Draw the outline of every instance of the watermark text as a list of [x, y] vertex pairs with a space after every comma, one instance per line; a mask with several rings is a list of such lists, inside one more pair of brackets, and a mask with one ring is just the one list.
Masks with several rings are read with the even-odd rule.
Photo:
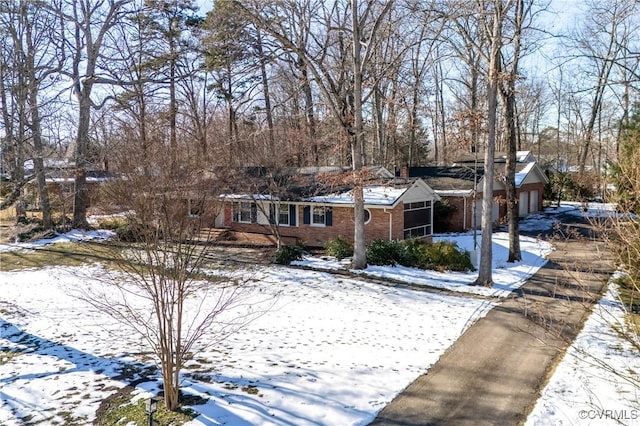
[[599, 420], [604, 420], [606, 419], [622, 421], [636, 420], [640, 419], [640, 410], [632, 409], [621, 409], [617, 410], [599, 409], [591, 409], [589, 410], [580, 410], [578, 414], [580, 419]]

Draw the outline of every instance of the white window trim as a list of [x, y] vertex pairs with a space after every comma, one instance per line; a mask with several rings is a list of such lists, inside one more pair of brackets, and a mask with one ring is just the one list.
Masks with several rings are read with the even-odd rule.
[[[237, 223], [240, 223], [251, 224], [251, 217], [252, 211], [251, 202], [239, 202], [238, 205], [237, 219]], [[248, 221], [242, 220], [243, 205], [248, 205], [248, 209], [249, 217]]]
[[[315, 227], [326, 227], [326, 216], [327, 212], [325, 206], [311, 206], [310, 215], [310, 226]], [[323, 209], [324, 213], [323, 214], [323, 221], [322, 223], [318, 223], [314, 221], [314, 210], [317, 209]]]
[[365, 213], [368, 213], [369, 215], [369, 219], [367, 220], [365, 220], [364, 224], [366, 225], [370, 223], [372, 219], [372, 214], [370, 209], [365, 209]]
[[[292, 225], [291, 226], [290, 204], [276, 204], [275, 214], [275, 218], [278, 226], [291, 227]], [[287, 219], [287, 223], [280, 223], [280, 218], [281, 213], [286, 213]], [[281, 211], [281, 209], [286, 211]]]

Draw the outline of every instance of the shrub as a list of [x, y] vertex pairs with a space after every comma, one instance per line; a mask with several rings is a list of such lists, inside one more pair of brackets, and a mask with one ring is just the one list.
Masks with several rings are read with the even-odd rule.
[[134, 228], [134, 224], [131, 220], [121, 224], [115, 229], [116, 235], [118, 240], [122, 242], [137, 242], [138, 238], [137, 234]]
[[443, 198], [442, 200], [438, 201], [434, 204], [434, 210], [433, 215], [434, 221], [433, 226], [436, 233], [449, 231], [450, 220], [452, 216], [458, 209], [455, 205], [450, 204], [449, 200]]
[[471, 262], [470, 253], [467, 251], [461, 251], [454, 242], [439, 241], [429, 245], [427, 248], [428, 258], [428, 265], [422, 266], [425, 268], [437, 270], [441, 271], [445, 270], [458, 271], [462, 271], [473, 270], [474, 268]]
[[275, 252], [275, 256], [273, 262], [277, 264], [284, 265], [289, 265], [292, 261], [297, 260], [302, 260], [303, 256], [304, 248], [300, 245], [293, 245], [289, 246], [283, 246]]
[[327, 242], [325, 249], [328, 256], [333, 256], [339, 260], [353, 256], [353, 248], [352, 244], [348, 241], [340, 237], [338, 237]]
[[474, 270], [469, 252], [460, 250], [455, 243], [444, 241], [433, 243], [423, 239], [409, 239], [401, 242], [385, 240], [376, 240], [367, 247], [367, 263], [374, 265], [397, 265], [442, 271], [446, 270], [457, 271]]
[[413, 238], [403, 241], [404, 253], [404, 266], [419, 267], [425, 269], [424, 265], [430, 264], [428, 248], [431, 244], [431, 243], [423, 239]]
[[367, 263], [373, 265], [389, 265], [394, 266], [398, 264], [406, 265], [405, 256], [405, 250], [401, 242], [390, 240], [375, 240], [366, 248], [366, 255]]

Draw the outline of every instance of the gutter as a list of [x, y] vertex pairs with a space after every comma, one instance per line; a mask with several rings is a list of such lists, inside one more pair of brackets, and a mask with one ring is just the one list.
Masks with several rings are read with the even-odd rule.
[[391, 242], [392, 238], [392, 228], [393, 224], [392, 219], [393, 215], [391, 211], [390, 213], [388, 210], [389, 209], [385, 207], [383, 210], [384, 212], [385, 213], [389, 215], [389, 239]]

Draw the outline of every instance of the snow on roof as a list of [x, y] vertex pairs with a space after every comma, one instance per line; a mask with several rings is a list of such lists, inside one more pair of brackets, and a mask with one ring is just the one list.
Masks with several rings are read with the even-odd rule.
[[[50, 183], [71, 183], [75, 182], [75, 178], [73, 177], [54, 177], [50, 178], [46, 178], [45, 182]], [[107, 182], [111, 179], [107, 177], [94, 177], [88, 176], [85, 178], [86, 182]]]
[[[408, 188], [397, 188], [379, 185], [374, 185], [363, 188], [364, 204], [375, 205], [389, 206], [394, 204]], [[354, 201], [352, 190], [346, 192], [313, 197], [308, 200], [314, 202], [337, 204], [352, 204]]]
[[522, 162], [520, 163], [529, 162], [534, 162], [536, 161], [535, 157], [532, 153], [531, 151], [517, 151], [516, 154], [517, 162]]
[[252, 200], [275, 201], [279, 201], [278, 197], [267, 194], [252, 194], [254, 195], [248, 194], [221, 194], [219, 198], [234, 200]]
[[524, 180], [531, 170], [532, 170], [536, 163], [534, 162], [530, 162], [519, 172], [515, 174], [515, 183], [516, 187], [517, 187], [521, 186]]
[[473, 193], [473, 189], [470, 189], [466, 190], [434, 190], [434, 191], [437, 195], [444, 196], [469, 196]]

